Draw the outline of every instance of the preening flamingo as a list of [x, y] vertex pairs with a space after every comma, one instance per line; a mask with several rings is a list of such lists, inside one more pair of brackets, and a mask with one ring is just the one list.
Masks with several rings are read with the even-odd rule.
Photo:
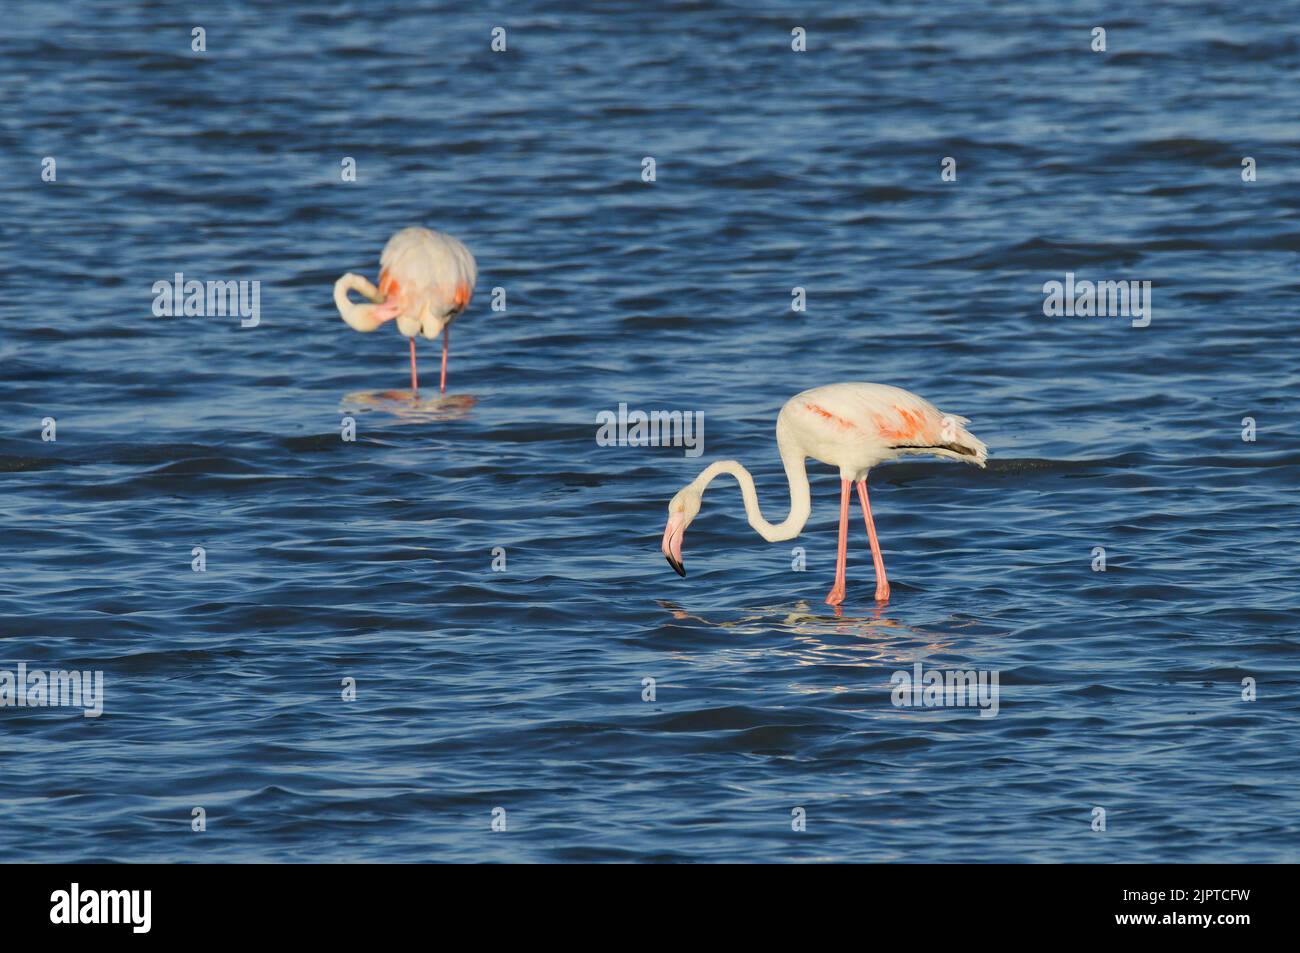
[[[378, 289], [364, 277], [351, 273], [343, 275], [334, 285], [334, 301], [344, 321], [356, 331], [372, 332], [389, 320], [396, 319], [398, 330], [410, 340], [411, 384], [413, 395], [418, 391], [415, 337], [418, 333], [431, 340], [443, 333], [443, 344], [440, 392], [445, 393], [450, 325], [470, 303], [477, 275], [475, 259], [463, 243], [451, 236], [421, 227], [408, 227], [397, 232], [389, 239], [381, 254]], [[348, 297], [354, 290], [369, 300], [372, 304], [357, 304]]]
[[681, 549], [684, 532], [700, 510], [703, 492], [716, 477], [726, 472], [739, 482], [749, 525], [770, 543], [798, 537], [810, 514], [811, 504], [805, 461], [808, 457], [839, 468], [841, 480], [840, 515], [836, 580], [825, 602], [836, 607], [845, 599], [848, 514], [851, 484], [856, 483], [872, 553], [876, 577], [876, 600], [888, 601], [890, 589], [874, 525], [867, 492], [867, 472], [878, 463], [913, 453], [955, 458], [984, 468], [988, 447], [964, 428], [968, 418], [943, 414], [926, 400], [901, 388], [880, 384], [857, 382], [826, 385], [802, 392], [785, 403], [776, 420], [777, 444], [789, 484], [790, 510], [784, 521], [774, 526], [763, 518], [750, 472], [736, 461], [717, 461], [706, 468], [695, 480], [676, 494], [668, 506], [669, 516], [662, 542], [662, 552], [678, 575], [685, 576]]

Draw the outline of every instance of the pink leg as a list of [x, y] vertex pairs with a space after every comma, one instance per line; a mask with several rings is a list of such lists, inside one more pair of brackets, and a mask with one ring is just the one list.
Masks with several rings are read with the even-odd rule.
[[828, 605], [839, 606], [844, 600], [846, 592], [847, 530], [849, 502], [850, 498], [850, 480], [842, 480], [837, 565], [835, 584], [825, 600]]
[[444, 327], [444, 337], [441, 372], [440, 392], [445, 395], [446, 387], [446, 372], [449, 347], [449, 326]]
[[413, 396], [418, 395], [418, 383], [416, 359], [416, 345], [414, 337], [408, 339], [410, 343], [411, 384]]
[[879, 545], [868, 498], [866, 478], [857, 482], [858, 495], [864, 514], [866, 527], [871, 547], [877, 582], [875, 597], [877, 601], [888, 602], [890, 595], [890, 588], [886, 573], [882, 555]]

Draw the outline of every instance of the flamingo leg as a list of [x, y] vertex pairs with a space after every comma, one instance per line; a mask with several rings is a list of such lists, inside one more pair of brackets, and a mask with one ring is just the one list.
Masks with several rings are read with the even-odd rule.
[[418, 394], [418, 382], [416, 358], [416, 345], [414, 337], [408, 339], [410, 344], [411, 385], [413, 397]]
[[446, 374], [449, 346], [449, 325], [444, 328], [444, 336], [442, 358], [441, 373], [440, 392], [445, 395], [446, 387]]
[[877, 586], [875, 596], [877, 601], [888, 602], [890, 595], [890, 589], [869, 503], [867, 488], [867, 482], [864, 478], [857, 483], [858, 496], [863, 510], [867, 532], [871, 547], [876, 576]]
[[844, 600], [846, 592], [847, 532], [851, 481], [842, 479], [837, 564], [835, 584], [825, 600], [828, 605], [839, 606]]

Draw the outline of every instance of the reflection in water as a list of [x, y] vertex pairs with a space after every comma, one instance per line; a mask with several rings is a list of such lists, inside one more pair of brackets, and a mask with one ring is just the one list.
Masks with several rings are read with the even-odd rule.
[[712, 619], [688, 612], [672, 601], [657, 600], [658, 605], [678, 621], [694, 622], [709, 628], [729, 630], [748, 635], [770, 634], [774, 631], [787, 631], [792, 638], [791, 644], [774, 650], [795, 657], [800, 664], [825, 664], [831, 655], [836, 664], [868, 666], [908, 664], [942, 652], [960, 657], [983, 654], [958, 630], [980, 626], [978, 620], [954, 615], [949, 620], [922, 628], [907, 624], [885, 615], [886, 607], [877, 605], [867, 615], [847, 616], [837, 612], [832, 617], [827, 609], [813, 610], [804, 599], [791, 605], [746, 609], [729, 618]]
[[415, 423], [464, 419], [479, 400], [475, 396], [467, 394], [422, 396], [418, 393], [414, 395], [410, 389], [354, 392], [342, 398], [340, 409], [341, 413], [380, 412], [396, 417], [400, 423]]

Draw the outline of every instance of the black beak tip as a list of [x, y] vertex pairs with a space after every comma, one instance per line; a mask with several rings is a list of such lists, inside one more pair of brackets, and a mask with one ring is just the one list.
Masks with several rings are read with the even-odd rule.
[[683, 564], [679, 561], [670, 556], [666, 557], [668, 563], [679, 576], [685, 578], [686, 575]]

